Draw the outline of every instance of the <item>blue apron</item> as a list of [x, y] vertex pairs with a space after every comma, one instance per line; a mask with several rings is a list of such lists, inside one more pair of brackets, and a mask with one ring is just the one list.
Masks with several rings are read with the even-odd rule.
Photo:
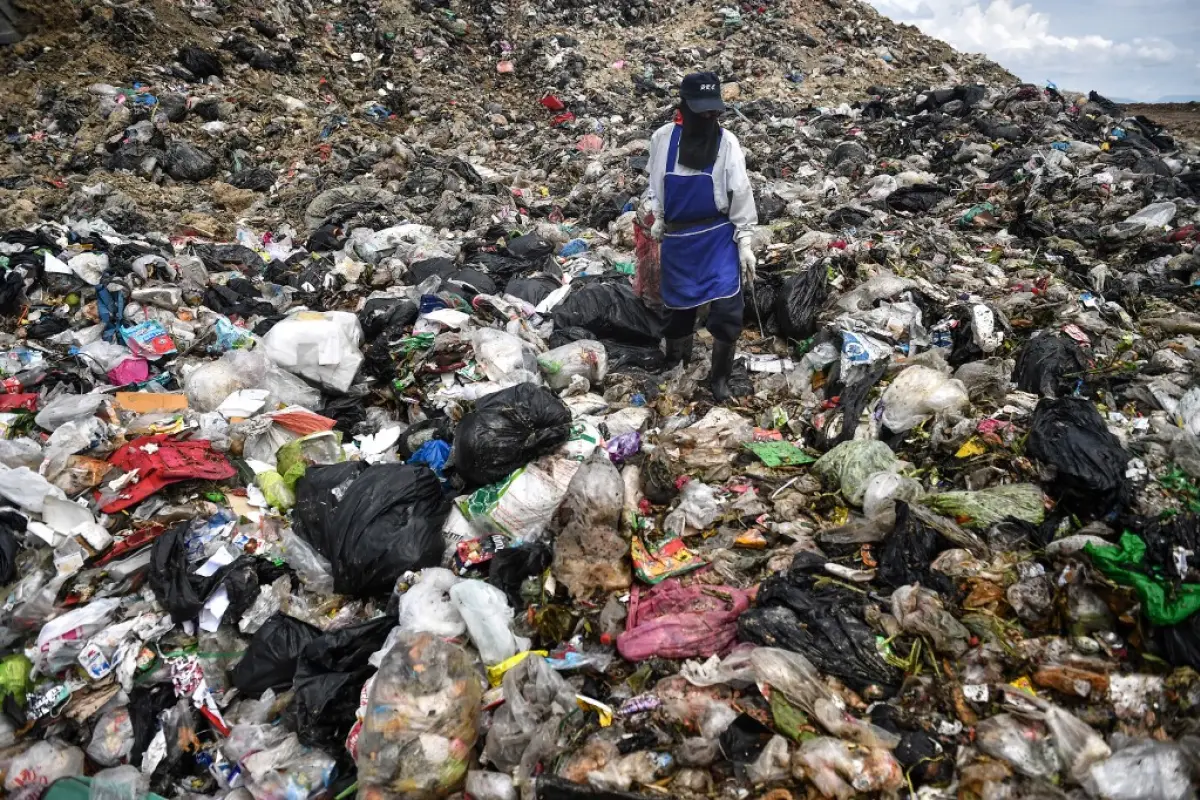
[[719, 211], [714, 197], [713, 164], [698, 175], [674, 175], [682, 126], [676, 126], [671, 135], [664, 181], [664, 220], [673, 230], [664, 235], [661, 246], [661, 295], [664, 306], [670, 309], [689, 309], [720, 299], [736, 295], [741, 289], [738, 250], [734, 237], [734, 226], [727, 216]]

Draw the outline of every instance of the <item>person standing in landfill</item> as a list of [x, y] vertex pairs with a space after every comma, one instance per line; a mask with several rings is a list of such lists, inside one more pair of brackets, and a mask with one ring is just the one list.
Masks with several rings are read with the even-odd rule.
[[719, 80], [714, 72], [689, 73], [682, 81], [676, 120], [658, 129], [652, 136], [649, 160], [650, 186], [646, 197], [655, 219], [650, 234], [661, 243], [661, 297], [670, 315], [665, 331], [667, 364], [672, 366], [689, 361], [692, 353], [697, 312], [701, 306], [710, 305], [706, 327], [714, 338], [710, 385], [716, 402], [728, 400], [736, 343], [742, 331], [744, 303], [743, 284], [753, 282], [757, 262], [750, 245], [757, 214], [741, 146], [734, 135], [720, 126], [719, 116], [725, 109]]

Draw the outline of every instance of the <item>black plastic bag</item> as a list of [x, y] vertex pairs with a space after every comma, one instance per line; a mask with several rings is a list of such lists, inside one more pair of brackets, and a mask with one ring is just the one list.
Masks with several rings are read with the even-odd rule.
[[285, 715], [303, 744], [330, 750], [341, 746], [354, 723], [363, 684], [376, 670], [367, 662], [371, 655], [382, 647], [390, 632], [398, 623], [394, 616], [386, 615], [371, 620], [322, 634], [308, 643], [300, 653], [293, 681], [294, 696]]
[[380, 298], [373, 300], [368, 300], [357, 316], [363, 329], [363, 337], [365, 341], [374, 340], [386, 330], [398, 326], [406, 328], [415, 322], [419, 314], [419, 309], [416, 304], [409, 300], [400, 298]]
[[321, 635], [321, 631], [312, 625], [281, 613], [277, 613], [265, 621], [252, 638], [243, 657], [231, 672], [231, 682], [241, 692], [256, 698], [269, 689], [279, 692], [291, 688], [300, 655], [306, 645]]
[[566, 405], [551, 390], [529, 383], [523, 383], [481, 398], [472, 412], [464, 416], [456, 431], [452, 460], [459, 474], [470, 486], [482, 486], [497, 482], [537, 458], [555, 450], [568, 439], [572, 417]]
[[1122, 506], [1129, 498], [1129, 486], [1124, 474], [1130, 457], [1113, 434], [1108, 431], [1102, 418], [1092, 401], [1080, 398], [1042, 398], [1034, 411], [1026, 446], [1026, 454], [1033, 460], [1053, 469], [1055, 477], [1048, 488], [1076, 513], [1093, 517], [1105, 514], [1115, 506]]
[[133, 732], [133, 745], [129, 755], [130, 763], [139, 765], [143, 755], [159, 730], [159, 715], [167, 708], [175, 704], [176, 698], [172, 683], [148, 685], [136, 685], [129, 693], [128, 713]]
[[620, 276], [616, 279], [600, 277], [573, 281], [571, 292], [553, 310], [552, 315], [555, 329], [577, 327], [588, 330], [594, 338], [602, 340], [611, 339], [629, 344], [659, 346], [666, 318], [649, 308], [635, 295], [627, 278]]
[[746, 294], [743, 316], [743, 326], [758, 331], [760, 324], [767, 333], [775, 331], [774, 317], [775, 319], [777, 298], [780, 288], [779, 283], [761, 278], [755, 278], [752, 289]]
[[1155, 635], [1162, 657], [1174, 667], [1190, 667], [1200, 672], [1200, 613], [1195, 613], [1182, 622], [1175, 625], [1156, 628]]
[[366, 408], [362, 398], [344, 395], [328, 399], [321, 410], [322, 415], [335, 420], [334, 428], [347, 434], [351, 434], [356, 426], [366, 421]]
[[430, 277], [436, 275], [444, 279], [455, 272], [458, 268], [453, 259], [444, 257], [435, 257], [413, 262], [408, 269], [408, 278], [414, 284], [420, 284]]
[[519, 298], [535, 306], [546, 298], [554, 291], [561, 287], [561, 282], [549, 276], [539, 274], [527, 277], [515, 277], [509, 281], [505, 289], [506, 293]]
[[20, 545], [16, 534], [23, 533], [26, 529], [27, 521], [25, 517], [13, 511], [0, 511], [0, 585], [8, 584], [15, 578], [17, 569], [16, 560]]
[[219, 569], [213, 575], [206, 577], [195, 574], [195, 570], [188, 560], [185, 538], [190, 523], [183, 522], [168, 530], [155, 540], [152, 546], [148, 575], [148, 583], [158, 601], [171, 615], [173, 622], [178, 623], [195, 620], [211, 593], [221, 584], [225, 577], [241, 559]]
[[224, 587], [230, 602], [221, 620], [226, 624], [236, 625], [258, 598], [262, 586], [268, 586], [280, 577], [292, 573], [288, 567], [276, 564], [268, 559], [243, 555], [227, 566], [220, 585]]
[[877, 577], [883, 585], [895, 588], [916, 583], [939, 592], [951, 592], [955, 586], [948, 575], [930, 569], [930, 565], [939, 553], [946, 548], [940, 535], [911, 514], [908, 503], [897, 501], [895, 505], [895, 525], [884, 541], [878, 555]]
[[[260, 192], [265, 192], [270, 190], [277, 180], [275, 173], [266, 168], [258, 167], [259, 168], [244, 169], [234, 174], [229, 183], [237, 188]], [[337, 249], [336, 247], [318, 248], [309, 247], [310, 250], [323, 249], [330, 250]], [[313, 238], [318, 237], [319, 231], [308, 241], [313, 242]]]
[[1194, 513], [1186, 512], [1163, 519], [1153, 519], [1135, 527], [1146, 544], [1146, 565], [1160, 575], [1171, 581], [1177, 589], [1183, 582], [1195, 583], [1200, 581], [1200, 577], [1196, 574], [1200, 569], [1194, 558], [1179, 558], [1178, 553], [1183, 552], [1200, 553], [1200, 516]]
[[1042, 334], [1031, 339], [1025, 344], [1017, 355], [1012, 378], [1018, 389], [1046, 397], [1070, 395], [1088, 367], [1086, 357], [1075, 341], [1068, 337], [1055, 334]]
[[736, 763], [747, 764], [754, 762], [762, 752], [774, 734], [772, 730], [748, 714], [742, 713], [721, 733], [718, 740], [721, 751], [725, 758]]
[[891, 210], [913, 213], [927, 213], [948, 197], [948, 192], [940, 187], [932, 185], [916, 185], [899, 189], [887, 196], [886, 203]]
[[426, 465], [392, 464], [375, 465], [362, 471], [346, 486], [345, 481], [354, 474], [343, 464], [311, 467], [297, 484], [294, 530], [330, 561], [336, 592], [359, 597], [387, 595], [402, 572], [439, 565], [444, 548], [441, 529], [450, 508], [437, 477]]
[[166, 151], [164, 162], [165, 171], [173, 178], [178, 181], [200, 181], [213, 177], [217, 170], [217, 163], [209, 154], [185, 141], [177, 140], [170, 143]]
[[534, 233], [530, 233], [515, 238], [508, 242], [506, 249], [509, 254], [517, 258], [533, 261], [538, 261], [554, 253], [554, 245]]
[[817, 317], [827, 297], [826, 277], [824, 268], [818, 265], [808, 268], [797, 274], [786, 278], [782, 287], [775, 295], [775, 317], [781, 334], [791, 340], [803, 340], [813, 335], [817, 329]]
[[489, 565], [488, 582], [505, 592], [515, 607], [520, 608], [526, 604], [520, 600], [520, 589], [523, 582], [531, 576], [540, 575], [550, 564], [553, 556], [551, 548], [544, 544], [532, 543], [516, 547], [510, 547], [496, 551]]
[[757, 607], [744, 612], [738, 619], [739, 638], [764, 646], [779, 647], [803, 654], [820, 670], [838, 676], [858, 692], [873, 684], [890, 693], [898, 688], [903, 677], [902, 672], [886, 662], [876, 648], [875, 635], [862, 618], [863, 598], [848, 589], [817, 582], [823, 575], [824, 558], [812, 553], [802, 552], [797, 555], [787, 575], [776, 575], [763, 582], [756, 597]]
[[178, 53], [178, 60], [186, 69], [199, 79], [203, 79], [212, 76], [224, 76], [224, 69], [216, 55], [195, 46], [181, 47]]
[[332, 528], [334, 515], [339, 498], [343, 496], [351, 484], [368, 465], [361, 461], [349, 461], [331, 465], [315, 465], [308, 468], [295, 487], [296, 503], [293, 509], [293, 528], [296, 533], [310, 543], [314, 542], [314, 537], [323, 536]]

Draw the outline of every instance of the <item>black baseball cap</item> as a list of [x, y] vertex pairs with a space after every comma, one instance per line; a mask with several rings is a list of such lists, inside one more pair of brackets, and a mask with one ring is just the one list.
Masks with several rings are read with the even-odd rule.
[[686, 75], [681, 82], [680, 95], [692, 111], [697, 113], [714, 112], [722, 112], [727, 109], [722, 98], [720, 81], [715, 72], [700, 72]]

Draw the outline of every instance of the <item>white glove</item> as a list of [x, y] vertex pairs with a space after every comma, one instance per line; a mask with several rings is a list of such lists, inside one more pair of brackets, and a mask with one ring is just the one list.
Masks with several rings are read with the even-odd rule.
[[653, 239], [661, 242], [665, 232], [665, 220], [657, 216], [651, 228], [650, 234]]
[[757, 260], [752, 250], [751, 237], [747, 236], [739, 239], [738, 242], [739, 260], [743, 284], [752, 284], [756, 276], [756, 270]]

